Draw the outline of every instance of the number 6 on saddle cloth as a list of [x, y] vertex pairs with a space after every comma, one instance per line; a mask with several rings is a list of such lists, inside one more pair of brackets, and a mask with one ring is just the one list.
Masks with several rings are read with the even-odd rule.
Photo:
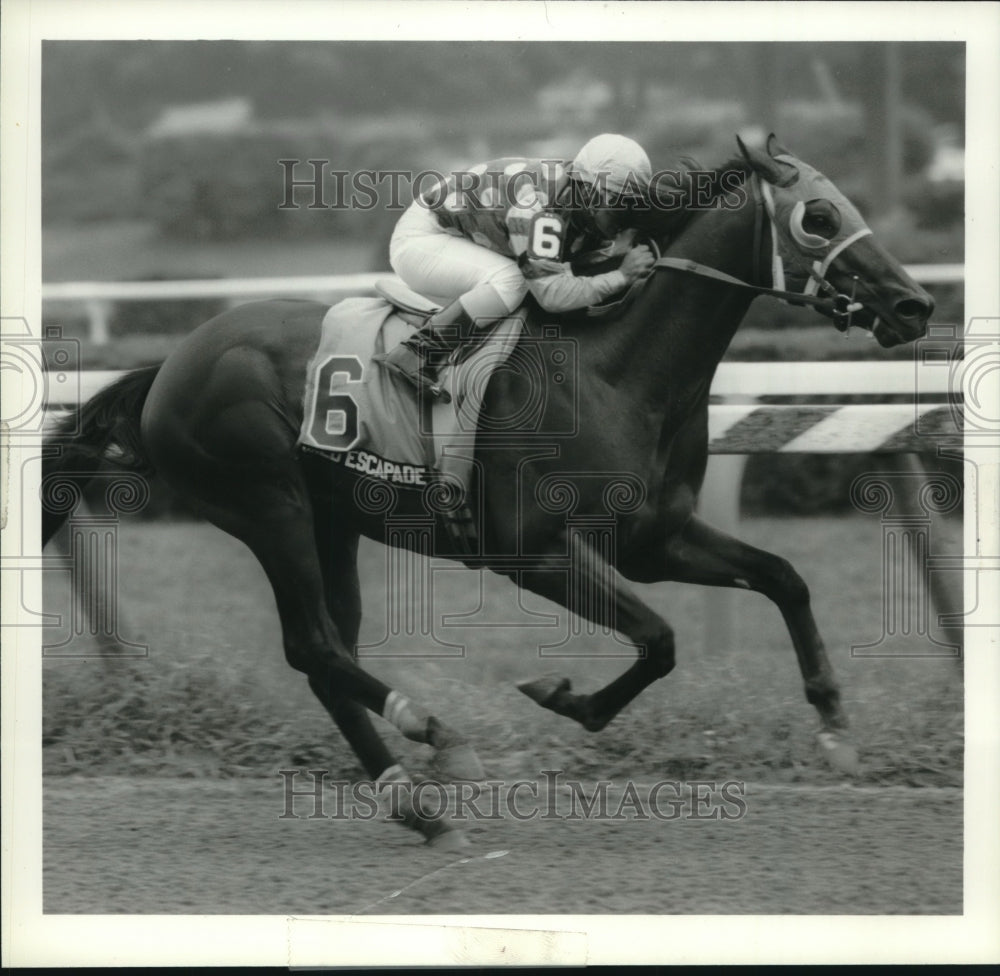
[[[441, 382], [451, 396], [443, 400], [429, 396], [372, 363], [372, 356], [398, 344], [437, 307], [391, 281], [378, 284], [379, 297], [349, 298], [330, 308], [323, 321], [319, 343], [307, 369], [303, 419], [298, 439], [299, 449], [320, 455], [341, 468], [346, 478], [375, 478], [403, 490], [409, 510], [427, 512], [426, 491], [445, 482], [453, 503], [431, 508], [449, 523], [449, 535], [463, 553], [475, 552], [476, 542], [468, 499], [471, 491], [477, 434], [524, 436], [537, 430], [544, 408], [545, 370], [540, 357], [548, 357], [559, 368], [554, 381], [567, 383], [574, 373], [576, 344], [546, 329], [537, 341], [525, 341], [523, 312], [499, 321], [481, 340], [464, 345], [463, 355], [441, 372]], [[522, 372], [526, 378], [524, 399], [505, 417], [484, 416], [481, 408], [490, 376], [500, 365]], [[545, 431], [557, 437], [575, 434], [575, 430]]]

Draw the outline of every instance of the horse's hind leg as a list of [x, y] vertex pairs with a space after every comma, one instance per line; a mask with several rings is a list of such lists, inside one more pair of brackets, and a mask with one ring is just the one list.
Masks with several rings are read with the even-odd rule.
[[[358, 536], [347, 532], [334, 533], [329, 520], [317, 520], [316, 542], [322, 568], [327, 608], [343, 644], [356, 660], [356, 645], [362, 614], [360, 591], [356, 564]], [[395, 769], [398, 764], [375, 729], [364, 706], [350, 698], [329, 694], [329, 688], [310, 675], [310, 685], [332, 717], [373, 780], [384, 779], [387, 772]]]
[[[248, 348], [241, 347], [218, 359], [207, 373], [195, 358], [159, 379], [164, 381], [150, 392], [142, 435], [153, 465], [184, 499], [222, 529], [245, 543], [261, 563], [273, 590], [280, 619], [285, 655], [290, 665], [305, 674], [326, 700], [346, 698], [387, 717], [409, 739], [439, 747], [450, 733], [439, 721], [360, 668], [340, 637], [326, 607], [323, 578], [314, 532], [313, 510], [305, 478], [295, 454], [295, 429], [274, 405], [282, 403], [282, 388], [266, 358]], [[373, 752], [367, 761], [378, 762]]]
[[[323, 580], [315, 542], [310, 507], [296, 470], [290, 469], [285, 479], [276, 478], [265, 483], [231, 482], [226, 486], [227, 503], [224, 508], [202, 495], [197, 508], [213, 522], [248, 545], [261, 564], [274, 592], [280, 620], [286, 658], [291, 666], [307, 675], [311, 687], [341, 726], [371, 776], [389, 783], [407, 780], [369, 723], [365, 708], [381, 713], [395, 702], [392, 717], [402, 733], [415, 741], [436, 745], [445, 727], [359, 667], [346, 647], [326, 607]], [[406, 825], [417, 829], [430, 840], [451, 831], [446, 820], [421, 818], [410, 812], [404, 790], [397, 794]]]
[[[357, 565], [358, 532], [335, 525], [335, 519], [323, 514], [327, 506], [319, 502], [315, 504], [316, 540], [323, 573], [327, 608], [345, 646], [356, 660], [356, 649], [362, 614], [361, 596]], [[373, 779], [386, 781], [392, 776], [398, 776], [401, 768], [387, 748], [372, 723], [368, 711], [356, 702], [341, 696], [330, 699], [318, 683], [311, 682], [311, 686], [329, 712]], [[440, 772], [452, 779], [482, 779], [484, 774], [472, 747], [456, 733], [438, 745], [436, 758]]]
[[[322, 573], [314, 533], [313, 509], [305, 479], [294, 452], [295, 433], [264, 400], [244, 399], [226, 410], [223, 402], [210, 417], [206, 408], [190, 417], [171, 415], [164, 409], [147, 423], [144, 435], [152, 460], [160, 474], [188, 502], [220, 528], [244, 542], [261, 563], [275, 595], [287, 662], [336, 695], [343, 695], [382, 715], [389, 709], [390, 719], [408, 738], [433, 745], [440, 723], [359, 667], [343, 642], [327, 611]], [[199, 394], [206, 402], [223, 397], [211, 388]]]
[[[334, 520], [316, 512], [316, 542], [323, 574], [327, 609], [340, 635], [341, 641], [355, 659], [362, 612], [361, 596], [357, 565], [358, 532], [335, 527]], [[310, 675], [310, 686], [329, 713], [373, 781], [384, 786], [412, 782], [409, 776], [391, 753], [372, 723], [369, 712], [360, 703], [342, 695], [331, 694], [329, 687]], [[400, 786], [399, 810], [405, 822], [439, 844], [444, 842], [448, 827], [447, 821], [422, 818]]]
[[784, 619], [793, 643], [804, 682], [807, 700], [817, 708], [823, 725], [819, 740], [830, 763], [841, 770], [854, 773], [857, 767], [857, 753], [846, 737], [848, 722], [841, 705], [839, 689], [811, 610], [809, 588], [787, 560], [738, 540], [693, 517], [667, 546], [665, 556], [666, 579], [700, 584], [748, 589], [763, 593], [777, 605]]
[[[271, 584], [277, 603], [286, 657], [291, 666], [307, 675], [311, 689], [328, 709], [372, 777], [381, 783], [410, 782], [372, 728], [364, 708], [383, 714], [388, 709], [395, 724], [408, 738], [435, 746], [449, 730], [358, 665], [327, 610], [325, 588], [314, 535], [311, 509], [298, 469], [291, 468], [283, 480], [236, 488], [225, 511], [202, 505], [207, 515], [218, 525], [246, 543], [259, 560]], [[452, 831], [444, 819], [429, 819], [413, 814], [406, 795], [399, 796], [404, 822], [431, 839]], [[350, 598], [338, 601], [338, 613], [350, 626], [354, 612]]]

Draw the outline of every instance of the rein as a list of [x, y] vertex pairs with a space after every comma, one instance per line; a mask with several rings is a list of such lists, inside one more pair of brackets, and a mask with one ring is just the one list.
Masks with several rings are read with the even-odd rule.
[[[792, 292], [782, 288], [766, 287], [749, 283], [712, 267], [688, 259], [671, 257], [657, 257], [652, 269], [665, 268], [712, 279], [762, 295], [775, 297], [793, 305], [804, 306], [808, 305], [829, 314], [837, 328], [845, 332], [850, 328], [852, 314], [864, 307], [854, 300], [858, 278], [854, 276], [851, 296], [838, 292], [825, 278], [826, 272], [835, 257], [861, 236], [865, 236], [871, 231], [861, 231], [842, 242], [820, 266], [809, 270], [810, 279], [804, 292]], [[767, 206], [767, 191], [758, 192], [764, 185], [755, 173], [752, 181], [755, 203], [754, 246], [754, 278], [760, 278], [763, 217], [765, 207], [771, 226], [772, 250], [772, 278], [784, 283], [783, 269], [777, 251], [777, 239], [772, 206]], [[821, 297], [818, 293], [822, 289], [829, 297]]]

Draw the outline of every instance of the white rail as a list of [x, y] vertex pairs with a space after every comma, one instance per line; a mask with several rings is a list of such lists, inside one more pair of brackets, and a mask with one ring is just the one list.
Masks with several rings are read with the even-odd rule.
[[[729, 402], [736, 398], [755, 399], [766, 396], [838, 396], [927, 395], [944, 396], [952, 392], [950, 370], [946, 364], [897, 361], [883, 362], [816, 362], [722, 363], [718, 368], [712, 388], [712, 395], [725, 397]], [[60, 372], [47, 373], [47, 403], [51, 406], [72, 406], [86, 401], [99, 390], [121, 376], [121, 371]]]
[[[234, 279], [230, 278], [160, 281], [118, 282], [113, 281], [53, 282], [42, 285], [42, 300], [46, 303], [71, 303], [85, 306], [88, 315], [90, 340], [97, 344], [106, 344], [109, 338], [109, 325], [115, 302], [124, 301], [173, 300], [193, 300], [209, 298], [225, 298], [233, 302], [244, 300], [307, 295], [331, 301], [347, 295], [372, 294], [376, 280], [394, 277], [389, 271], [340, 275]], [[907, 272], [920, 284], [955, 284], [964, 281], [964, 264], [941, 264], [906, 266]]]
[[[844, 453], [867, 452], [892, 453], [933, 450], [938, 442], [955, 442], [962, 425], [953, 403], [940, 403], [941, 398], [950, 392], [950, 369], [902, 362], [875, 363], [742, 363], [720, 364], [712, 394], [724, 393], [723, 402], [711, 404], [709, 415], [709, 454], [735, 455], [782, 453]], [[49, 408], [70, 407], [83, 402], [121, 375], [118, 371], [46, 373], [46, 403]], [[848, 403], [760, 404], [759, 396], [800, 396], [804, 394], [847, 396], [910, 395], [907, 403]], [[918, 401], [925, 396], [935, 396], [935, 402], [914, 402], [914, 391]]]
[[308, 276], [240, 279], [229, 278], [155, 281], [110, 281], [56, 282], [42, 285], [42, 301], [88, 301], [191, 300], [215, 297], [254, 298], [263, 296], [301, 294], [354, 294], [373, 290], [376, 281], [395, 276], [390, 272], [324, 276]]

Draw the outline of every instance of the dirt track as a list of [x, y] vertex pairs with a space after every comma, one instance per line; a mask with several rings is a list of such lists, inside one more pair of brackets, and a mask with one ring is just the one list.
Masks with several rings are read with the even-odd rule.
[[[44, 909], [46, 913], [349, 914], [513, 913], [772, 914], [953, 914], [962, 912], [962, 794], [956, 790], [843, 788], [803, 790], [747, 785], [745, 817], [731, 820], [656, 819], [609, 822], [587, 818], [517, 821], [508, 816], [469, 827], [473, 845], [464, 855], [430, 850], [412, 833], [378, 820], [352, 822], [306, 818], [312, 804], [295, 807], [302, 819], [279, 819], [284, 801], [281, 780], [272, 781], [139, 778], [48, 778], [45, 788], [44, 845]], [[612, 788], [610, 809], [617, 809], [621, 791]]]

